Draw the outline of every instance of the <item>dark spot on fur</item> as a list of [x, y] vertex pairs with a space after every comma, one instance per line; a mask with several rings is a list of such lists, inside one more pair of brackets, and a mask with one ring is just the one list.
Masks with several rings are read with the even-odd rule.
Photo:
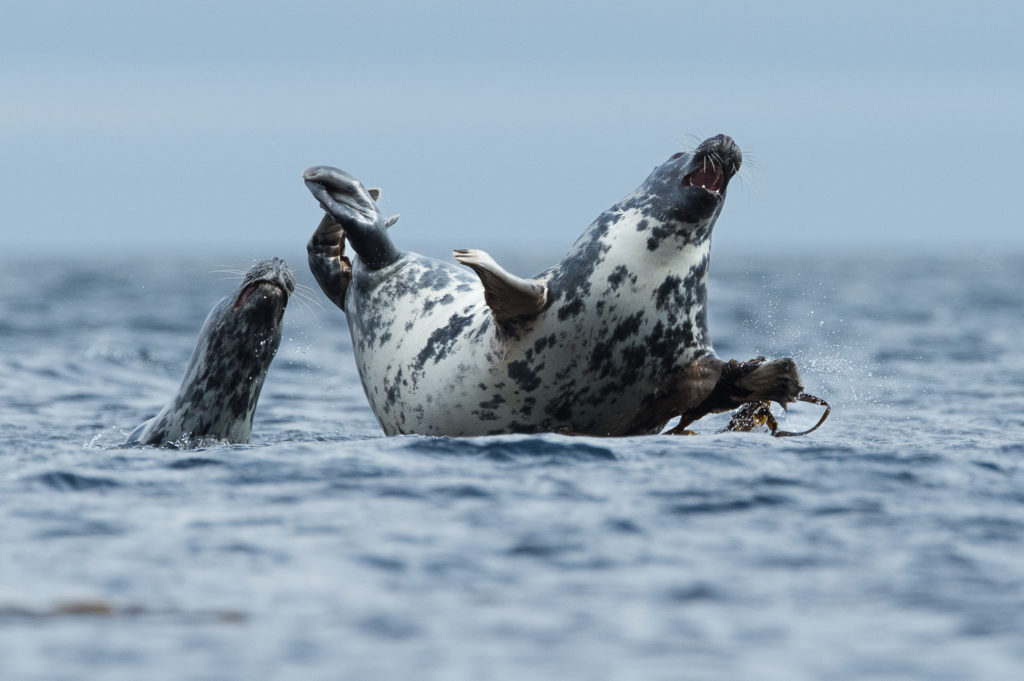
[[630, 337], [638, 334], [645, 312], [641, 310], [621, 321], [607, 338], [596, 343], [591, 353], [588, 367], [589, 371], [598, 373], [601, 378], [605, 378], [615, 370], [622, 370], [620, 359], [617, 355], [617, 346]]
[[544, 351], [548, 347], [554, 347], [557, 342], [557, 336], [553, 334], [549, 335], [550, 336], [539, 338], [534, 344], [534, 349], [538, 355]]
[[572, 401], [570, 395], [564, 395], [551, 403], [546, 412], [549, 417], [553, 419], [556, 423], [561, 424], [570, 423], [572, 419]]
[[499, 394], [495, 394], [490, 400], [480, 403], [479, 406], [483, 409], [492, 410], [498, 408], [500, 404], [504, 403], [506, 400]]
[[439, 304], [443, 305], [448, 304], [454, 301], [454, 297], [449, 293], [441, 297], [428, 299], [424, 303], [423, 309], [425, 313], [429, 313], [435, 306]]
[[613, 209], [603, 213], [590, 227], [578, 243], [574, 246], [573, 253], [564, 260], [548, 282], [548, 301], [544, 309], [550, 308], [558, 299], [566, 301], [559, 313], [562, 320], [575, 314], [582, 306], [582, 300], [590, 295], [592, 278], [594, 270], [604, 259], [605, 255], [610, 249], [610, 245], [601, 241], [612, 225], [620, 218], [620, 214]]
[[608, 277], [607, 279], [611, 286], [611, 290], [614, 291], [618, 289], [629, 273], [628, 268], [624, 265], [618, 265]]
[[[393, 407], [399, 399], [400, 391], [400, 385], [406, 383], [403, 379], [403, 372], [400, 367], [393, 380], [387, 387], [385, 394], [385, 404], [389, 407]], [[390, 366], [388, 372], [390, 374]]]
[[681, 308], [685, 303], [685, 299], [679, 290], [680, 287], [683, 282], [681, 278], [675, 275], [670, 275], [657, 289], [655, 295], [655, 305], [658, 310], [666, 310], [671, 305], [677, 308]]
[[648, 335], [643, 340], [644, 345], [648, 350], [650, 357], [658, 359], [663, 372], [669, 372], [679, 364], [680, 355], [683, 349], [694, 346], [694, 335], [692, 325], [688, 319], [680, 326], [666, 326], [663, 322], [659, 321]]
[[675, 230], [666, 224], [663, 223], [654, 227], [650, 231], [651, 235], [647, 241], [647, 247], [649, 251], [654, 251], [659, 248], [663, 240], [671, 236], [675, 233]]
[[[525, 392], [531, 392], [541, 385], [541, 380], [534, 369], [531, 368], [528, 362], [521, 360], [509, 363], [507, 368], [508, 376], [516, 383], [519, 388]], [[538, 369], [543, 368], [541, 364]]]
[[426, 344], [415, 359], [414, 366], [417, 370], [422, 370], [428, 359], [433, 359], [435, 364], [445, 358], [452, 349], [461, 333], [472, 321], [472, 316], [454, 314], [450, 317], [447, 325], [434, 331], [428, 339]]
[[417, 286], [420, 290], [441, 290], [449, 287], [451, 282], [451, 277], [447, 269], [443, 267], [433, 267], [425, 269], [419, 279]]
[[581, 313], [584, 309], [584, 304], [581, 298], [575, 297], [558, 309], [557, 314], [560, 321], [564, 321], [571, 317], [574, 317]]

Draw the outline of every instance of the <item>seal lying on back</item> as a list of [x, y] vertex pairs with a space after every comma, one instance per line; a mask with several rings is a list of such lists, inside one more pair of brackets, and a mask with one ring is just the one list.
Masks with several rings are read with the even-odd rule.
[[[693, 153], [678, 153], [656, 168], [641, 186], [598, 217], [558, 265], [529, 280], [511, 275], [481, 250], [456, 250], [454, 258], [471, 270], [399, 250], [392, 241], [375, 203], [377, 194], [343, 171], [321, 165], [304, 171], [304, 181], [327, 213], [308, 245], [310, 268], [325, 294], [346, 312], [360, 375], [372, 409], [385, 432], [459, 436], [523, 432], [556, 431], [604, 435], [659, 433], [671, 419], [734, 409], [745, 403], [771, 400], [786, 405], [802, 392], [796, 364], [789, 358], [766, 362], [724, 362], [714, 355], [707, 327], [706, 290], [712, 229], [722, 209], [728, 183], [742, 165], [741, 151], [731, 138], [720, 135], [702, 142]], [[343, 253], [346, 238], [357, 255], [351, 262]]]
[[293, 275], [282, 259], [274, 258], [256, 263], [245, 275], [239, 287], [215, 306], [206, 319], [177, 394], [156, 416], [137, 427], [127, 438], [125, 445], [159, 445], [192, 446], [209, 441], [246, 443], [250, 440], [254, 413], [266, 374], [280, 344], [282, 319], [288, 300], [295, 287]]

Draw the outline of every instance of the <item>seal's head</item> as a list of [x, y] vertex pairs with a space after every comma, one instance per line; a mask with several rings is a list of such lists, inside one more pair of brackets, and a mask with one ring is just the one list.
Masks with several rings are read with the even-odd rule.
[[647, 195], [658, 198], [651, 205], [659, 211], [661, 220], [694, 224], [713, 223], [718, 216], [724, 203], [728, 184], [738, 171], [742, 163], [742, 154], [737, 144], [727, 135], [718, 135], [704, 141], [689, 153], [681, 152], [674, 154], [648, 177], [644, 185]]
[[154, 418], [138, 427], [129, 437], [126, 444], [194, 446], [210, 440], [238, 443], [249, 441], [254, 413], [265, 376], [280, 344], [282, 333], [281, 323], [288, 300], [295, 289], [293, 274], [283, 260], [274, 258], [258, 262], [250, 268], [235, 291], [225, 297], [212, 309], [204, 323], [178, 392], [173, 400]]
[[230, 412], [233, 418], [251, 418], [263, 379], [279, 346], [282, 333], [281, 324], [288, 300], [295, 288], [294, 276], [282, 259], [275, 258], [257, 262], [247, 272], [236, 290], [221, 300], [208, 315], [186, 373], [185, 381], [201, 385], [201, 393], [209, 392], [220, 396], [225, 404], [217, 410]]
[[280, 336], [280, 326], [289, 296], [294, 292], [295, 286], [293, 275], [282, 259], [275, 258], [258, 262], [249, 269], [238, 289], [233, 303], [230, 309], [231, 313], [244, 318], [244, 323], [250, 323], [263, 328], [276, 329]]

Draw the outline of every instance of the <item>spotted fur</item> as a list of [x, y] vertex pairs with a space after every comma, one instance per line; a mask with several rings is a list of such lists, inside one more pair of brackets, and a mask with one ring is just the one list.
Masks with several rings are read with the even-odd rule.
[[257, 263], [247, 272], [238, 288], [215, 306], [206, 319], [177, 394], [156, 416], [137, 427], [128, 437], [125, 445], [159, 445], [188, 446], [210, 441], [244, 443], [250, 440], [254, 413], [266, 374], [280, 344], [282, 315], [295, 285], [292, 273], [283, 260], [275, 258]]
[[[547, 291], [541, 311], [508, 321], [487, 306], [481, 280], [469, 269], [395, 249], [381, 227], [373, 228], [384, 244], [372, 249], [374, 264], [361, 263], [375, 209], [353, 177], [333, 169], [315, 168], [306, 171], [307, 184], [337, 222], [358, 233], [359, 240], [350, 239], [357, 252], [342, 307], [346, 311], [359, 372], [372, 409], [386, 433], [463, 436], [517, 432], [562, 431], [614, 435], [658, 432], [675, 416], [707, 399], [721, 376], [722, 361], [715, 357], [708, 331], [706, 304], [711, 232], [724, 203], [726, 184], [742, 163], [739, 148], [728, 138], [720, 135], [701, 144], [692, 154], [677, 154], [653, 171], [640, 187], [596, 218], [559, 264], [534, 278]], [[331, 268], [314, 260], [330, 260], [338, 249], [315, 251], [316, 234], [309, 247], [314, 274]], [[721, 169], [715, 191], [692, 185], [691, 178], [704, 178], [708, 166]], [[338, 281], [317, 276], [325, 292], [338, 291]], [[341, 178], [333, 190], [326, 178], [330, 172]]]

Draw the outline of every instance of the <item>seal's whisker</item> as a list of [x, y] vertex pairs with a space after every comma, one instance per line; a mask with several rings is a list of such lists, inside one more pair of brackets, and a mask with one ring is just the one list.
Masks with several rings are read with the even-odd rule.
[[679, 143], [679, 145], [689, 153], [693, 153], [699, 145], [702, 140], [698, 135], [691, 133], [685, 133]]
[[296, 287], [293, 297], [298, 301], [304, 305], [312, 312], [312, 308], [309, 307], [310, 304], [315, 305], [318, 309], [323, 310], [323, 306], [320, 301], [313, 296], [311, 292], [301, 291]]
[[220, 264], [217, 269], [211, 270], [211, 273], [219, 273], [228, 274], [236, 276], [243, 276], [251, 269], [252, 265], [243, 266], [243, 265]]
[[765, 188], [761, 180], [760, 165], [756, 157], [749, 152], [745, 152], [743, 162], [736, 176], [744, 190], [753, 189], [756, 196], [764, 196], [766, 193]]
[[309, 314], [314, 314], [314, 311], [311, 306], [310, 301], [299, 296], [295, 295], [293, 298], [297, 304], [304, 308]]

